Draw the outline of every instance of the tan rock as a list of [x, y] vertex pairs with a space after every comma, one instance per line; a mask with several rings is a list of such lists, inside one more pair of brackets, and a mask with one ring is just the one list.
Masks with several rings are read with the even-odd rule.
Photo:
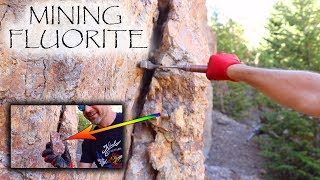
[[53, 154], [58, 155], [62, 156], [61, 155], [65, 152], [65, 147], [60, 137], [60, 133], [55, 132], [51, 132], [50, 135], [50, 140]]
[[[149, 144], [148, 148], [148, 152], [152, 166], [158, 172], [157, 179], [204, 179], [203, 133], [203, 129], [206, 112], [208, 110], [207, 89], [209, 83], [204, 74], [200, 74], [180, 71], [175, 69], [169, 70], [163, 69], [157, 69], [151, 83], [150, 90], [144, 105], [144, 114], [149, 114], [157, 112], [161, 112], [161, 116], [158, 120], [150, 121], [153, 125], [150, 131], [155, 131], [155, 140], [151, 144], [147, 138], [144, 142]], [[206, 19], [204, 1], [170, 1], [170, 11], [168, 15], [168, 20], [164, 25], [164, 36], [160, 48], [158, 63], [165, 65], [190, 63], [191, 64], [206, 64], [210, 54], [209, 51], [207, 38]], [[134, 144], [133, 146], [139, 146]]]
[[[42, 151], [46, 149], [45, 148], [46, 143], [50, 141], [50, 132], [56, 132], [59, 120], [60, 114], [65, 112], [60, 110], [62, 110], [62, 106], [54, 105], [12, 105], [11, 108], [11, 167], [16, 168], [50, 168], [54, 167], [51, 164], [45, 163], [41, 155]], [[71, 152], [74, 152], [76, 147], [75, 145], [71, 146], [70, 143], [68, 146]], [[77, 123], [78, 119], [70, 119], [73, 117], [69, 115], [68, 120]], [[73, 126], [73, 131], [75, 132], [78, 126]], [[76, 114], [75, 107], [73, 105], [73, 113]], [[59, 132], [63, 132], [63, 129]], [[67, 109], [71, 107], [66, 107]]]
[[[27, 54], [23, 51], [15, 51], [7, 46], [7, 28], [13, 24], [18, 24], [26, 8], [32, 4], [50, 4], [50, 1], [35, 0], [29, 1], [24, 0], [2, 1], [8, 5], [5, 10], [1, 9], [0, 13], [6, 13], [1, 22], [0, 43], [0, 57], [3, 62], [0, 66], [0, 103], [6, 105], [7, 109], [0, 118], [1, 132], [9, 133], [8, 128], [9, 104], [34, 103], [38, 104], [87, 103], [107, 103], [120, 102], [125, 105], [125, 120], [133, 119], [140, 115], [140, 110], [145, 115], [161, 112], [161, 117], [148, 123], [142, 123], [136, 126], [133, 134], [133, 126], [126, 126], [125, 131], [126, 160], [130, 159], [126, 170], [116, 171], [70, 171], [57, 174], [54, 170], [42, 171], [33, 170], [19, 171], [9, 170], [26, 179], [124, 179], [155, 179], [204, 179], [203, 138], [202, 134], [208, 103], [206, 95], [209, 82], [204, 75], [176, 70], [157, 70], [148, 77], [152, 81], [143, 109], [138, 102], [138, 98], [144, 87], [143, 75], [149, 74], [135, 66], [141, 61], [150, 58], [152, 53], [156, 54], [154, 60], [165, 65], [178, 64], [206, 64], [209, 57], [208, 42], [206, 35], [206, 12], [204, 0], [196, 1], [167, 0], [155, 1], [108, 1], [119, 4], [127, 14], [130, 14], [131, 25], [143, 30], [148, 48], [138, 52], [128, 53], [121, 51], [108, 52], [98, 51], [90, 51], [85, 54], [81, 51], [74, 52], [65, 50], [47, 51]], [[50, 131], [56, 131], [56, 125], [59, 119], [60, 106], [45, 107], [37, 106], [33, 111], [31, 106], [17, 106], [11, 112], [11, 129], [12, 147], [15, 151], [11, 153], [11, 165], [15, 167], [42, 167], [46, 165], [36, 151], [40, 151], [48, 140]], [[61, 133], [64, 138], [76, 132], [76, 121], [71, 109], [66, 108]], [[8, 157], [8, 136], [0, 138], [0, 156]], [[72, 141], [68, 146], [72, 157], [75, 157], [75, 149], [69, 148], [77, 141]], [[16, 178], [12, 175], [5, 168], [4, 177]], [[107, 1], [95, 0], [90, 2], [102, 4]], [[64, 1], [65, 6], [79, 1]], [[1, 167], [7, 167], [8, 163], [0, 161]], [[39, 24], [36, 29], [45, 27]], [[46, 132], [38, 127], [45, 127]], [[161, 27], [153, 28], [164, 23]], [[128, 154], [131, 147], [132, 154]], [[53, 26], [51, 30], [57, 27]]]

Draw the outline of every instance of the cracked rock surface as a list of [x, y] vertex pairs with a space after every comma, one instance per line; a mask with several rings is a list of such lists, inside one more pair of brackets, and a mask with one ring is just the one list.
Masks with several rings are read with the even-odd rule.
[[[153, 112], [161, 112], [161, 117], [147, 125], [141, 125], [134, 130], [133, 154], [140, 151], [147, 152], [143, 157], [149, 157], [141, 161], [139, 156], [133, 155], [129, 163], [129, 168], [133, 169], [129, 175], [143, 175], [146, 179], [150, 178], [165, 179], [204, 179], [203, 130], [206, 113], [208, 109], [208, 101], [207, 96], [209, 83], [204, 74], [185, 72], [174, 69], [172, 70], [165, 70], [157, 69], [154, 73], [149, 92], [146, 97], [146, 101], [143, 110], [143, 114], [149, 114]], [[167, 18], [162, 27], [163, 38], [159, 47], [159, 57], [155, 59], [155, 63], [165, 65], [190, 63], [191, 64], [206, 64], [209, 54], [206, 26], [206, 16], [205, 1], [162, 1], [165, 10], [165, 3], [169, 8]], [[146, 168], [134, 168], [137, 162]], [[149, 171], [153, 169], [156, 171]]]
[[[50, 135], [55, 134], [55, 139], [60, 138], [66, 138], [76, 133], [78, 121], [76, 113], [76, 106], [68, 106], [61, 112], [62, 106], [58, 105], [12, 105], [10, 109], [11, 113], [11, 168], [53, 168], [52, 164], [45, 163], [41, 155], [42, 151], [45, 150], [45, 144], [51, 140]], [[70, 151], [71, 157], [75, 158], [76, 142], [68, 140], [67, 145]], [[54, 148], [54, 152], [61, 155], [64, 151], [64, 144], [59, 150], [59, 143], [55, 140], [54, 147], [58, 147], [58, 148]], [[53, 133], [57, 131], [57, 127], [61, 113], [63, 114], [62, 119], [60, 133]], [[75, 159], [71, 160], [75, 162]]]
[[60, 137], [60, 134], [55, 132], [51, 132], [50, 136], [50, 140], [52, 147], [53, 154], [57, 155], [61, 155], [60, 156], [64, 153], [65, 149], [65, 147]]
[[[110, 54], [96, 54], [92, 52], [87, 58], [77, 54], [69, 55], [57, 55], [44, 53], [35, 55], [27, 55], [9, 50], [3, 39], [7, 36], [3, 29], [10, 23], [18, 21], [23, 9], [32, 3], [47, 2], [38, 0], [0, 0], [0, 18], [1, 22], [0, 41], [0, 56], [2, 63], [0, 63], [0, 105], [0, 131], [5, 135], [0, 137], [0, 179], [133, 179], [204, 179], [203, 128], [208, 106], [207, 96], [209, 83], [204, 74], [186, 72], [174, 69], [168, 70], [156, 70], [149, 74], [135, 66], [141, 61], [152, 57], [153, 63], [166, 65], [177, 64], [206, 64], [210, 54], [209, 52], [206, 27], [207, 27], [205, 1], [201, 0], [184, 1], [180, 0], [133, 0], [115, 1], [129, 13], [143, 31], [148, 39], [149, 49], [142, 53], [133, 53], [129, 55], [125, 53], [117, 52]], [[125, 120], [133, 119], [139, 116], [157, 113], [161, 113], [161, 117], [149, 122], [125, 127], [125, 160], [129, 162], [127, 168], [119, 171], [83, 171], [79, 170], [57, 173], [53, 170], [18, 170], [10, 169], [9, 150], [10, 104], [19, 104], [111, 103], [120, 102], [125, 105], [124, 110]], [[45, 145], [51, 131], [56, 131], [56, 125], [59, 119], [60, 106], [44, 108], [38, 116], [43, 116], [42, 122], [35, 122], [29, 118], [23, 119], [19, 117], [19, 113], [29, 113], [32, 118], [32, 112], [27, 106], [23, 108], [17, 105], [10, 115], [15, 118], [11, 134], [17, 141], [12, 145], [19, 153], [15, 155], [11, 153], [11, 165], [33, 167], [37, 165], [46, 166], [41, 157], [35, 149], [31, 150], [28, 144], [37, 143]], [[77, 123], [71, 109], [66, 108], [64, 118], [73, 117], [68, 121], [62, 122], [61, 133], [63, 137], [67, 137], [68, 133], [72, 134], [76, 131]], [[34, 129], [35, 124], [44, 125], [46, 130]], [[144, 96], [140, 96], [144, 86], [148, 86]], [[148, 76], [149, 82], [144, 83], [143, 76]], [[94, 0], [95, 3], [106, 3], [102, 0]], [[23, 128], [23, 124], [28, 124], [28, 129]], [[26, 158], [21, 154], [28, 155], [33, 158]], [[140, 97], [142, 104], [137, 103]], [[43, 148], [39, 146], [38, 151]], [[50, 113], [55, 114], [50, 117]], [[75, 158], [75, 154], [70, 155]]]

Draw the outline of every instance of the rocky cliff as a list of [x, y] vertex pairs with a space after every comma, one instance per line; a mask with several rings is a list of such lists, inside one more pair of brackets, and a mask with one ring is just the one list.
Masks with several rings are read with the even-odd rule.
[[[137, 50], [119, 49], [112, 51], [105, 49], [83, 49], [57, 50], [18, 49], [10, 48], [10, 40], [8, 34], [10, 27], [18, 27], [25, 14], [26, 9], [32, 5], [45, 3], [49, 8], [54, 2], [50, 1], [0, 0], [1, 37], [0, 41], [1, 75], [0, 79], [1, 121], [0, 127], [2, 134], [0, 144], [0, 179], [8, 178], [13, 179], [67, 178], [76, 179], [125, 179], [204, 179], [203, 133], [204, 123], [208, 106], [207, 96], [209, 83], [204, 74], [185, 72], [178, 70], [144, 70], [137, 68], [137, 64], [142, 60], [148, 59], [157, 64], [169, 65], [174, 64], [206, 64], [210, 54], [207, 39], [206, 9], [204, 0], [196, 1], [169, 0], [109, 1], [96, 0], [89, 3], [116, 5], [120, 7], [126, 15], [122, 14], [124, 22], [130, 23], [130, 27], [138, 28], [143, 31], [142, 44], [148, 47]], [[120, 171], [67, 171], [57, 174], [53, 171], [23, 170], [15, 170], [9, 169], [10, 121], [10, 104], [49, 104], [72, 103], [122, 103], [125, 107], [125, 121], [144, 115], [161, 112], [161, 117], [153, 121], [125, 127], [126, 153], [125, 158], [128, 162], [127, 168]], [[76, 4], [88, 5], [89, 1], [62, 1], [65, 6]], [[24, 144], [43, 140], [35, 134], [32, 139], [23, 140]], [[47, 25], [38, 25], [30, 29], [34, 31], [42, 29]], [[39, 162], [29, 162], [26, 158], [24, 164], [30, 167]], [[20, 122], [32, 125], [30, 118]], [[17, 134], [13, 127], [12, 134], [14, 138]], [[11, 154], [11, 158], [21, 158], [15, 155]], [[11, 114], [12, 119], [20, 114]], [[74, 39], [70, 38], [70, 43], [76, 43]], [[60, 26], [50, 26], [51, 30]], [[49, 110], [52, 114], [59, 110]], [[66, 124], [74, 128], [75, 124]], [[29, 42], [36, 40], [31, 38]]]
[[[44, 162], [41, 154], [45, 147], [46, 143], [50, 141], [50, 132], [56, 132], [58, 128], [58, 124], [60, 123], [59, 132], [61, 134], [61, 138], [64, 139], [78, 132], [77, 129], [78, 119], [76, 113], [76, 106], [64, 106], [66, 107], [55, 105], [12, 105], [10, 109], [11, 113], [11, 168], [52, 168], [52, 165]], [[74, 141], [68, 141], [67, 145], [69, 149], [71, 157], [76, 157], [76, 151], [77, 143]], [[71, 160], [75, 163], [75, 158]]]

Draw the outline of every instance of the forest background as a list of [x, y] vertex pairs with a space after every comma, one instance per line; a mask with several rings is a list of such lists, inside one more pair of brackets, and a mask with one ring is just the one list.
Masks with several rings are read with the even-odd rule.
[[[225, 82], [213, 82], [214, 100], [213, 98], [214, 109], [218, 110], [240, 121], [252, 118], [254, 115], [259, 117], [258, 120], [260, 125], [259, 132], [260, 136], [256, 136], [253, 140], [259, 141], [261, 152], [259, 153], [267, 159], [265, 165], [268, 172], [266, 178], [275, 179], [320, 179], [320, 120], [291, 110], [285, 107], [280, 106], [262, 94], [251, 87], [243, 83]], [[306, 70], [320, 73], [320, 0], [279, 0], [273, 7], [272, 11], [267, 21], [266, 32], [258, 46], [254, 47], [249, 47], [248, 41], [244, 38], [244, 27], [232, 19], [222, 21], [219, 12], [214, 12], [209, 21], [210, 25], [217, 33], [218, 45], [218, 52], [226, 52], [235, 54], [246, 64], [251, 66], [269, 68], [275, 68], [291, 70]], [[275, 87], [278, 82], [274, 82]]]

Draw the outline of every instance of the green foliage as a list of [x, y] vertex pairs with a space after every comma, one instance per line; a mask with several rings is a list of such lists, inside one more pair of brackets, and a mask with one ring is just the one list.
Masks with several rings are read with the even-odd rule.
[[216, 109], [238, 120], [246, 118], [249, 116], [250, 112], [254, 106], [256, 102], [252, 100], [252, 94], [256, 93], [255, 92], [251, 87], [243, 83], [225, 82], [215, 82], [214, 86], [213, 97], [213, 105], [214, 109]]
[[268, 122], [263, 127], [263, 131], [270, 135], [262, 139], [261, 137], [262, 150], [261, 154], [269, 159], [266, 166], [269, 171], [269, 176], [278, 179], [320, 179], [320, 149], [316, 145], [318, 140], [315, 134], [320, 133], [320, 128], [315, 119], [310, 119], [310, 118], [282, 107], [278, 106], [276, 111], [269, 112], [264, 115]]
[[242, 26], [236, 22], [231, 19], [228, 19], [225, 23], [219, 22], [219, 16], [218, 14], [214, 14], [209, 23], [213, 29], [214, 29], [217, 34], [217, 40], [218, 52], [224, 52], [236, 54], [243, 61], [247, 63], [248, 62], [254, 59], [255, 55], [254, 51], [249, 49], [247, 45], [248, 43], [246, 39], [245, 41], [244, 34], [244, 30]]
[[[251, 108], [256, 108], [262, 111], [263, 130], [267, 135], [260, 138], [261, 146], [262, 149], [261, 154], [269, 160], [266, 164], [268, 179], [320, 179], [320, 123], [318, 119], [315, 119], [290, 110], [275, 103], [265, 96], [253, 90], [248, 86], [241, 83], [223, 82], [214, 82], [214, 107], [236, 118], [243, 118], [249, 113]], [[224, 51], [230, 53], [234, 53], [247, 64], [254, 64], [250, 59], [256, 59], [256, 53], [260, 54], [257, 65], [263, 67], [272, 67], [286, 69], [291, 69], [308, 70], [320, 72], [320, 0], [279, 0], [274, 7], [274, 11], [269, 20], [267, 27], [269, 34], [265, 37], [263, 42], [258, 50], [249, 50], [243, 37], [243, 30], [239, 25], [231, 20], [229, 20], [224, 23], [218, 22], [218, 15], [214, 16], [211, 21], [212, 27], [217, 31], [218, 47], [218, 51]]]
[[274, 13], [272, 14], [267, 27], [269, 34], [265, 39], [264, 46], [261, 58], [262, 65], [278, 67], [289, 69], [306, 69], [316, 71], [320, 71], [320, 35], [320, 5], [319, 0], [280, 0], [274, 7]]
[[[267, 98], [260, 96], [256, 100], [261, 107], [266, 107], [270, 110], [264, 114], [265, 124], [262, 130], [269, 135], [266, 139], [262, 139], [262, 154], [269, 159], [267, 164], [269, 178], [275, 179], [320, 179], [320, 147], [319, 138], [320, 132], [319, 121], [293, 111], [287, 109], [276, 104]], [[265, 39], [260, 58], [260, 66], [267, 67], [274, 67], [286, 69], [304, 69], [316, 71], [320, 70], [320, 13], [319, 1], [313, 0], [280, 0], [275, 6], [274, 12], [269, 20], [268, 28], [269, 34]]]
[[270, 160], [266, 162], [266, 167], [268, 171], [267, 176], [268, 179], [320, 179], [320, 145], [319, 138], [320, 128], [318, 119], [313, 119], [308, 116], [293, 111], [279, 105], [272, 101], [268, 98], [260, 94], [258, 95], [257, 101], [260, 106], [268, 107], [269, 111], [263, 113], [263, 119], [265, 120], [262, 131], [268, 135], [260, 138], [261, 150], [262, 148], [261, 155]]
[[[231, 116], [236, 119], [242, 119], [248, 116], [250, 111], [254, 105], [254, 101], [251, 100], [251, 94], [256, 92], [255, 90], [249, 86], [243, 83], [223, 82], [214, 82], [213, 103], [214, 108], [222, 112]], [[244, 32], [243, 27], [234, 21], [229, 19], [224, 23], [219, 22], [218, 14], [215, 14], [213, 18], [210, 21], [211, 26], [217, 34], [218, 44], [218, 52], [222, 52], [233, 53], [237, 55], [241, 61], [247, 64], [252, 64], [256, 54], [254, 50], [250, 50], [247, 46], [247, 41], [243, 38]]]
[[83, 130], [91, 124], [91, 122], [84, 117], [82, 113], [83, 112], [78, 112], [79, 121], [78, 126], [78, 130], [79, 132]]

